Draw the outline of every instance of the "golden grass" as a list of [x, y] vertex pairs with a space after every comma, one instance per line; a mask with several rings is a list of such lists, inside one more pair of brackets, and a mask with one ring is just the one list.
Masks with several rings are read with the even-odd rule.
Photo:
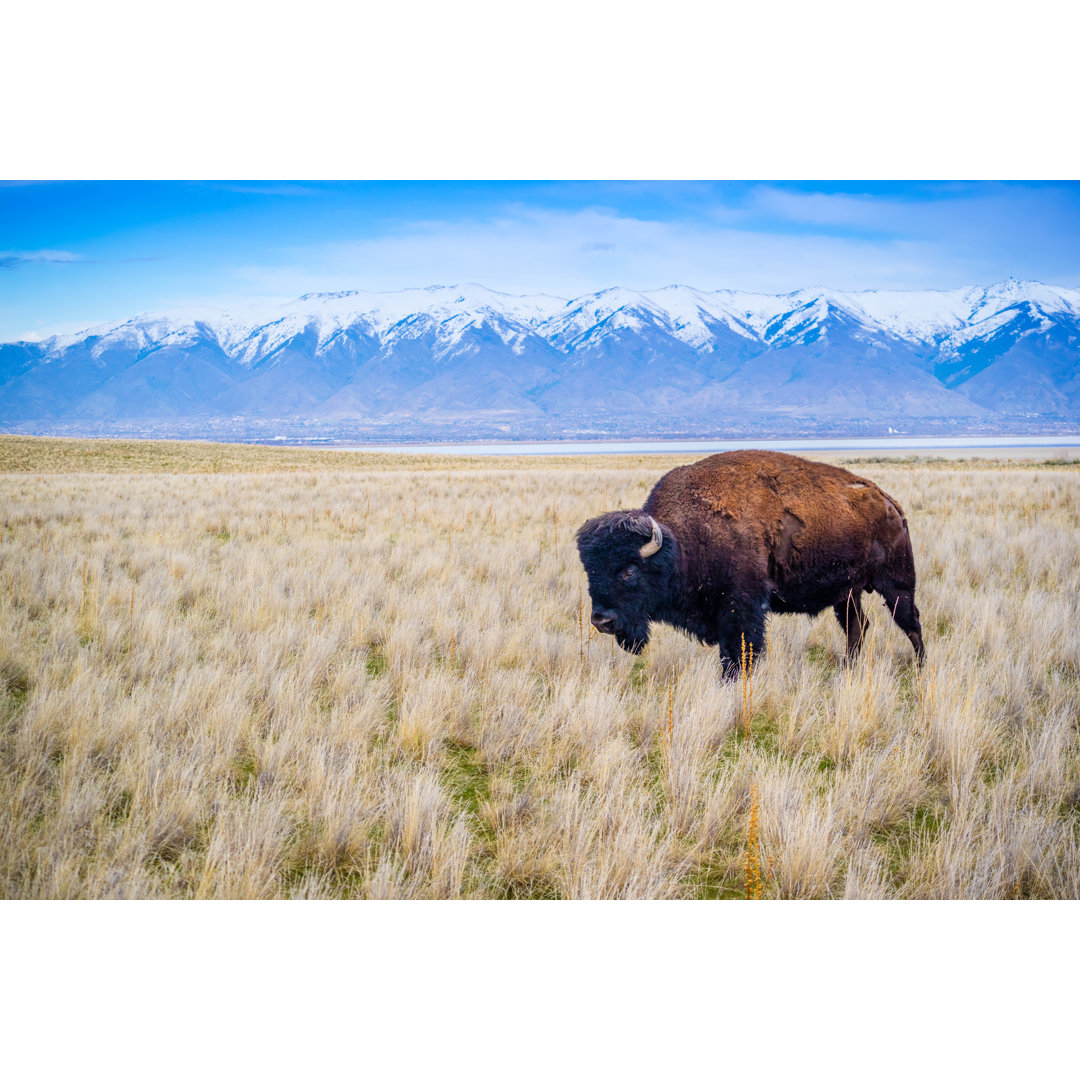
[[663, 627], [638, 659], [588, 631], [573, 529], [590, 515], [639, 503], [663, 470], [692, 458], [458, 459], [186, 444], [87, 443], [2, 437], [0, 443], [0, 891], [5, 897], [746, 897], [1080, 897], [1080, 545], [1080, 469], [994, 463], [874, 463], [857, 466], [904, 504], [912, 526], [929, 663], [918, 676], [908, 644], [880, 605], [870, 605], [869, 641], [856, 665], [843, 665], [844, 638], [833, 617], [774, 617], [750, 686], [719, 680], [716, 654]]

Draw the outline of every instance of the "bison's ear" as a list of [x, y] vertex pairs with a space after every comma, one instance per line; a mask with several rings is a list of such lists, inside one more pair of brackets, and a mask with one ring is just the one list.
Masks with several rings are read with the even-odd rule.
[[663, 537], [661, 529], [658, 523], [651, 516], [646, 515], [647, 521], [651, 527], [651, 539], [639, 549], [639, 555], [643, 558], [647, 558], [653, 555], [660, 550], [663, 542]]

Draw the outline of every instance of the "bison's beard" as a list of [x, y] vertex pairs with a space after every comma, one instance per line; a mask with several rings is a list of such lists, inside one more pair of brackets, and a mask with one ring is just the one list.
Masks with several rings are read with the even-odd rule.
[[635, 627], [627, 629], [620, 627], [615, 630], [615, 637], [617, 642], [622, 649], [632, 654], [639, 654], [649, 642], [649, 629], [647, 625], [643, 627]]

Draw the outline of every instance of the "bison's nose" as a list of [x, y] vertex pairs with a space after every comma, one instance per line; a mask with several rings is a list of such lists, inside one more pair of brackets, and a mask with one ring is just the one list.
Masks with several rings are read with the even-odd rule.
[[591, 616], [592, 625], [601, 633], [612, 634], [615, 630], [616, 621], [614, 617], [604, 612], [594, 612]]

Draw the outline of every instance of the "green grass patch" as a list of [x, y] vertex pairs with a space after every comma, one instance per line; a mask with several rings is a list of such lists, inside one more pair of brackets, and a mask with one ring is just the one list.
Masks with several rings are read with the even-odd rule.
[[249, 751], [245, 751], [234, 757], [230, 770], [229, 781], [232, 794], [238, 797], [249, 793], [253, 786], [258, 774], [258, 764], [254, 755]]
[[723, 861], [714, 857], [683, 876], [682, 882], [688, 892], [688, 899], [709, 900], [729, 900], [746, 899], [746, 890], [744, 875], [740, 872], [733, 872], [730, 868], [730, 860]]
[[810, 646], [807, 652], [807, 659], [812, 665], [830, 677], [834, 675], [840, 670], [833, 653], [830, 649], [819, 644], [815, 644]]
[[108, 818], [114, 824], [119, 824], [127, 820], [130, 816], [133, 799], [133, 792], [129, 789], [123, 789], [109, 807]]
[[[443, 743], [446, 760], [441, 776], [442, 785], [456, 804], [464, 813], [470, 829], [479, 844], [470, 861], [471, 865], [468, 875], [476, 887], [489, 891], [491, 897], [497, 899], [560, 899], [558, 884], [542, 873], [507, 877], [496, 876], [494, 856], [496, 837], [495, 827], [481, 810], [491, 799], [491, 771], [481, 759], [478, 748], [458, 740], [445, 739]], [[524, 773], [519, 778], [511, 771], [510, 781], [516, 791], [525, 785], [528, 778]]]
[[0, 690], [0, 721], [6, 722], [15, 718], [25, 706], [29, 695], [29, 685], [21, 686], [8, 684]]
[[490, 824], [484, 821], [481, 814], [481, 803], [491, 800], [490, 775], [480, 756], [478, 748], [456, 740], [446, 739], [444, 745], [447, 763], [442, 772], [442, 784], [459, 807], [469, 815], [474, 833], [483, 840], [490, 841], [494, 839], [494, 832]]
[[492, 894], [494, 899], [519, 900], [557, 900], [562, 898], [557, 883], [542, 875], [503, 879]]
[[652, 747], [646, 755], [644, 765], [647, 778], [647, 787], [652, 797], [653, 811], [662, 819], [668, 802], [667, 789], [665, 781], [666, 773], [666, 765], [665, 754], [660, 733], [658, 733]]
[[[496, 841], [495, 827], [482, 808], [491, 801], [491, 771], [481, 759], [479, 749], [462, 741], [446, 739], [443, 744], [446, 762], [441, 774], [441, 784], [464, 814], [469, 827], [479, 845], [470, 858], [470, 867], [467, 874], [475, 889], [485, 890], [494, 899], [561, 899], [561, 894], [557, 883], [544, 874], [523, 874], [515, 876], [501, 876], [496, 873], [494, 849]], [[528, 776], [522, 769], [510, 772], [510, 783], [518, 791], [528, 783]]]
[[918, 842], [933, 842], [947, 826], [947, 820], [937, 804], [921, 803], [913, 807], [908, 815], [891, 826], [878, 826], [870, 829], [871, 839], [885, 851], [888, 868], [895, 884], [900, 885], [904, 881], [912, 852]]
[[377, 677], [383, 675], [388, 667], [388, 662], [384, 652], [382, 642], [378, 641], [372, 641], [367, 644], [367, 655], [365, 659], [365, 667], [369, 675]]

